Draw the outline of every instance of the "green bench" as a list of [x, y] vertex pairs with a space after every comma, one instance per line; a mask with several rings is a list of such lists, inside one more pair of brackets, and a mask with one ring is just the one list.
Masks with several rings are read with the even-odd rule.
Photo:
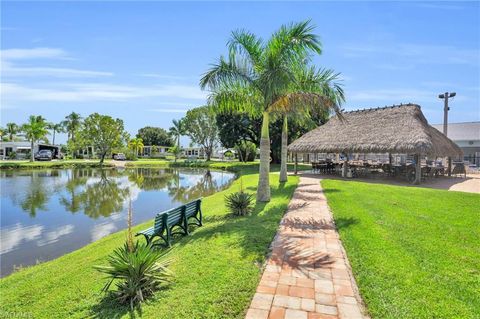
[[[142, 231], [138, 232], [135, 236], [143, 235], [148, 243], [146, 244], [151, 244], [156, 236], [164, 240], [167, 245], [171, 247], [171, 241], [172, 235], [179, 233], [185, 235], [189, 235], [189, 225], [202, 226], [201, 198], [180, 206], [157, 214], [154, 221], [154, 226]], [[175, 227], [180, 228], [179, 230], [173, 231]]]

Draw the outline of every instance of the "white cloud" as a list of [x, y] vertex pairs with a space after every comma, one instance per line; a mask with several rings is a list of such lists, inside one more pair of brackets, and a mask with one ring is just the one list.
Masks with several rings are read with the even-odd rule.
[[153, 112], [168, 113], [185, 113], [189, 110], [187, 109], [169, 109], [171, 108], [166, 109], [158, 108], [153, 108], [155, 109], [150, 109], [148, 110]]
[[11, 31], [18, 30], [18, 28], [12, 27], [6, 27], [2, 26], [1, 28], [0, 26], [0, 31]]
[[63, 78], [72, 77], [93, 77], [112, 76], [114, 73], [108, 72], [86, 70], [82, 70], [70, 68], [48, 67], [40, 66], [29, 66], [27, 67], [18, 65], [18, 61], [41, 59], [68, 60], [72, 60], [64, 50], [56, 48], [34, 48], [32, 49], [10, 49], [0, 50], [0, 60], [2, 65], [1, 72], [2, 77], [18, 77], [22, 78], [27, 77], [59, 77]]
[[432, 9], [449, 10], [460, 10], [464, 9], [464, 7], [457, 5], [434, 3], [436, 2], [432, 3], [414, 3], [413, 5], [417, 7]]
[[54, 243], [58, 241], [60, 237], [67, 235], [73, 232], [74, 228], [75, 228], [74, 225], [68, 224], [69, 225], [64, 225], [59, 227], [55, 230], [45, 233], [45, 235], [37, 242], [38, 246], [43, 246], [45, 245]]
[[0, 90], [3, 103], [18, 104], [19, 101], [40, 101], [75, 102], [104, 101], [126, 101], [132, 99], [136, 99], [150, 97], [166, 97], [198, 100], [202, 100], [206, 99], [206, 93], [201, 91], [197, 86], [177, 85], [161, 85], [144, 87], [101, 83], [82, 83], [56, 84], [53, 86], [36, 87], [20, 85], [15, 83], [6, 82], [1, 84]]
[[[438, 92], [434, 90], [424, 89], [396, 88], [394, 89], [364, 90], [360, 91], [353, 91], [347, 92], [347, 102], [371, 102], [374, 104], [380, 102], [386, 102], [388, 105], [404, 103], [416, 103], [437, 101]], [[465, 101], [469, 98], [465, 96], [456, 96], [455, 100]]]
[[91, 235], [92, 241], [95, 241], [108, 235], [116, 230], [116, 227], [114, 223], [107, 223], [109, 222], [105, 223], [96, 224], [92, 227], [91, 231]]
[[480, 51], [477, 49], [468, 49], [445, 45], [433, 45], [423, 44], [401, 43], [391, 42], [387, 43], [383, 42], [374, 41], [369, 43], [353, 44], [343, 47], [344, 55], [348, 57], [375, 57], [376, 54], [383, 55], [405, 59], [412, 64], [420, 63], [429, 64], [460, 64], [480, 66]]
[[161, 79], [174, 80], [182, 80], [191, 79], [195, 79], [198, 77], [192, 76], [184, 76], [170, 75], [155, 73], [140, 73], [142, 74], [138, 74], [138, 76], [144, 77]]
[[82, 70], [67, 68], [38, 67], [17, 67], [12, 64], [7, 62], [3, 62], [2, 71], [2, 76], [5, 77], [67, 77], [94, 77], [113, 76], [113, 73], [109, 72], [105, 72], [86, 70]]
[[19, 223], [7, 228], [2, 228], [0, 235], [0, 254], [4, 254], [9, 252], [13, 250], [20, 244], [24, 241], [30, 241], [38, 239], [41, 235], [43, 228], [44, 227], [40, 225], [24, 226]]
[[44, 48], [20, 49], [8, 49], [0, 50], [0, 56], [2, 59], [15, 60], [27, 59], [50, 58], [65, 58], [68, 56], [64, 50], [56, 48], [48, 48], [44, 47]]
[[155, 104], [161, 105], [174, 106], [184, 106], [184, 107], [188, 106], [188, 103], [182, 102], [170, 102], [166, 101], [168, 102], [156, 102]]

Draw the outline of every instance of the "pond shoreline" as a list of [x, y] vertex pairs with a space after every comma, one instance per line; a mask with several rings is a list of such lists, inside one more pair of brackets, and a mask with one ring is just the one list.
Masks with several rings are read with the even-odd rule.
[[133, 204], [135, 215], [134, 224], [142, 223], [153, 218], [155, 214], [198, 198], [211, 195], [228, 187], [237, 177], [235, 173], [212, 168], [158, 167], [131, 167], [123, 168], [85, 168], [13, 170], [2, 171], [1, 187], [4, 191], [1, 198], [2, 206], [2, 248], [0, 252], [2, 260], [1, 275], [6, 276], [20, 265], [27, 267], [39, 261], [49, 261], [76, 250], [114, 232], [127, 228], [125, 221], [129, 198]]
[[106, 161], [102, 166], [98, 161], [78, 160], [58, 160], [53, 161], [37, 161], [33, 162], [23, 161], [0, 161], [0, 170], [27, 169], [44, 169], [53, 168], [57, 169], [76, 168], [102, 168], [100, 167], [111, 168], [115, 166], [111, 163]]
[[[196, 229], [187, 237], [174, 241], [172, 256], [175, 260], [171, 267], [177, 279], [170, 288], [156, 294], [156, 298], [142, 307], [142, 317], [147, 318], [171, 318], [171, 309], [177, 309], [176, 313], [191, 318], [198, 318], [208, 313], [215, 317], [239, 318], [243, 316], [258, 283], [260, 270], [272, 239], [298, 181], [297, 177], [292, 176], [287, 183], [280, 186], [278, 182], [278, 173], [270, 174], [272, 190], [272, 202], [265, 204], [258, 204], [253, 215], [237, 218], [231, 218], [223, 205], [224, 196], [238, 190], [241, 182], [237, 179], [226, 189], [204, 198], [203, 205], [205, 223], [203, 227]], [[82, 318], [89, 317], [112, 318], [127, 318], [130, 314], [127, 307], [111, 303], [101, 290], [105, 282], [102, 275], [95, 270], [92, 266], [105, 264], [107, 256], [125, 242], [125, 231], [119, 231], [56, 259], [20, 270], [0, 280], [0, 288], [4, 312], [28, 312], [33, 317]], [[258, 179], [258, 167], [254, 165], [241, 167], [235, 166], [239, 176], [243, 176], [243, 187], [249, 192], [255, 192]], [[149, 226], [151, 221], [133, 227], [134, 232]], [[196, 307], [190, 307], [194, 300], [198, 301]], [[278, 165], [273, 169], [278, 172]]]

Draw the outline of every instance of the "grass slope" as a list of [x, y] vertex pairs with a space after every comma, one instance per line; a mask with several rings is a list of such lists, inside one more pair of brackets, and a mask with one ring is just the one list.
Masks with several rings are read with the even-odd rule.
[[355, 275], [361, 293], [373, 318], [480, 318], [480, 195], [412, 187], [391, 186], [348, 181], [324, 180], [322, 183]]
[[[204, 227], [198, 228], [189, 236], [176, 239], [171, 256], [175, 259], [171, 267], [175, 274], [175, 283], [167, 289], [156, 294], [156, 298], [142, 307], [142, 318], [242, 318], [254, 293], [261, 274], [260, 266], [264, 259], [282, 216], [298, 182], [298, 177], [290, 177], [289, 182], [283, 185], [278, 185], [278, 174], [271, 174], [272, 200], [266, 204], [257, 204], [255, 211], [251, 216], [236, 218], [227, 216], [224, 206], [224, 195], [239, 190], [239, 180], [235, 181], [230, 188], [206, 198], [203, 203], [204, 219]], [[106, 280], [92, 266], [106, 263], [106, 257], [117, 247], [123, 244], [127, 232], [123, 231], [108, 236], [83, 248], [52, 261], [24, 269], [0, 280], [1, 309], [0, 316], [15, 313], [26, 313], [35, 318], [83, 318], [87, 317], [106, 318], [129, 317], [128, 308], [118, 306], [99, 292]], [[259, 176], [251, 170], [244, 170], [243, 184], [247, 191], [255, 192]], [[152, 221], [135, 227], [134, 232], [149, 226]]]

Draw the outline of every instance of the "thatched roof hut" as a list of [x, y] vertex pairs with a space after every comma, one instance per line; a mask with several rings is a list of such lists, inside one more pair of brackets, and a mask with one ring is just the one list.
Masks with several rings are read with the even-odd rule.
[[442, 157], [447, 156], [453, 157], [462, 156], [462, 150], [441, 132], [429, 125], [421, 110], [420, 106], [415, 104], [406, 104], [388, 107], [367, 109], [343, 113], [343, 121], [336, 116], [331, 119], [325, 124], [307, 133], [289, 145], [288, 150], [294, 153], [376, 153], [413, 154]]

